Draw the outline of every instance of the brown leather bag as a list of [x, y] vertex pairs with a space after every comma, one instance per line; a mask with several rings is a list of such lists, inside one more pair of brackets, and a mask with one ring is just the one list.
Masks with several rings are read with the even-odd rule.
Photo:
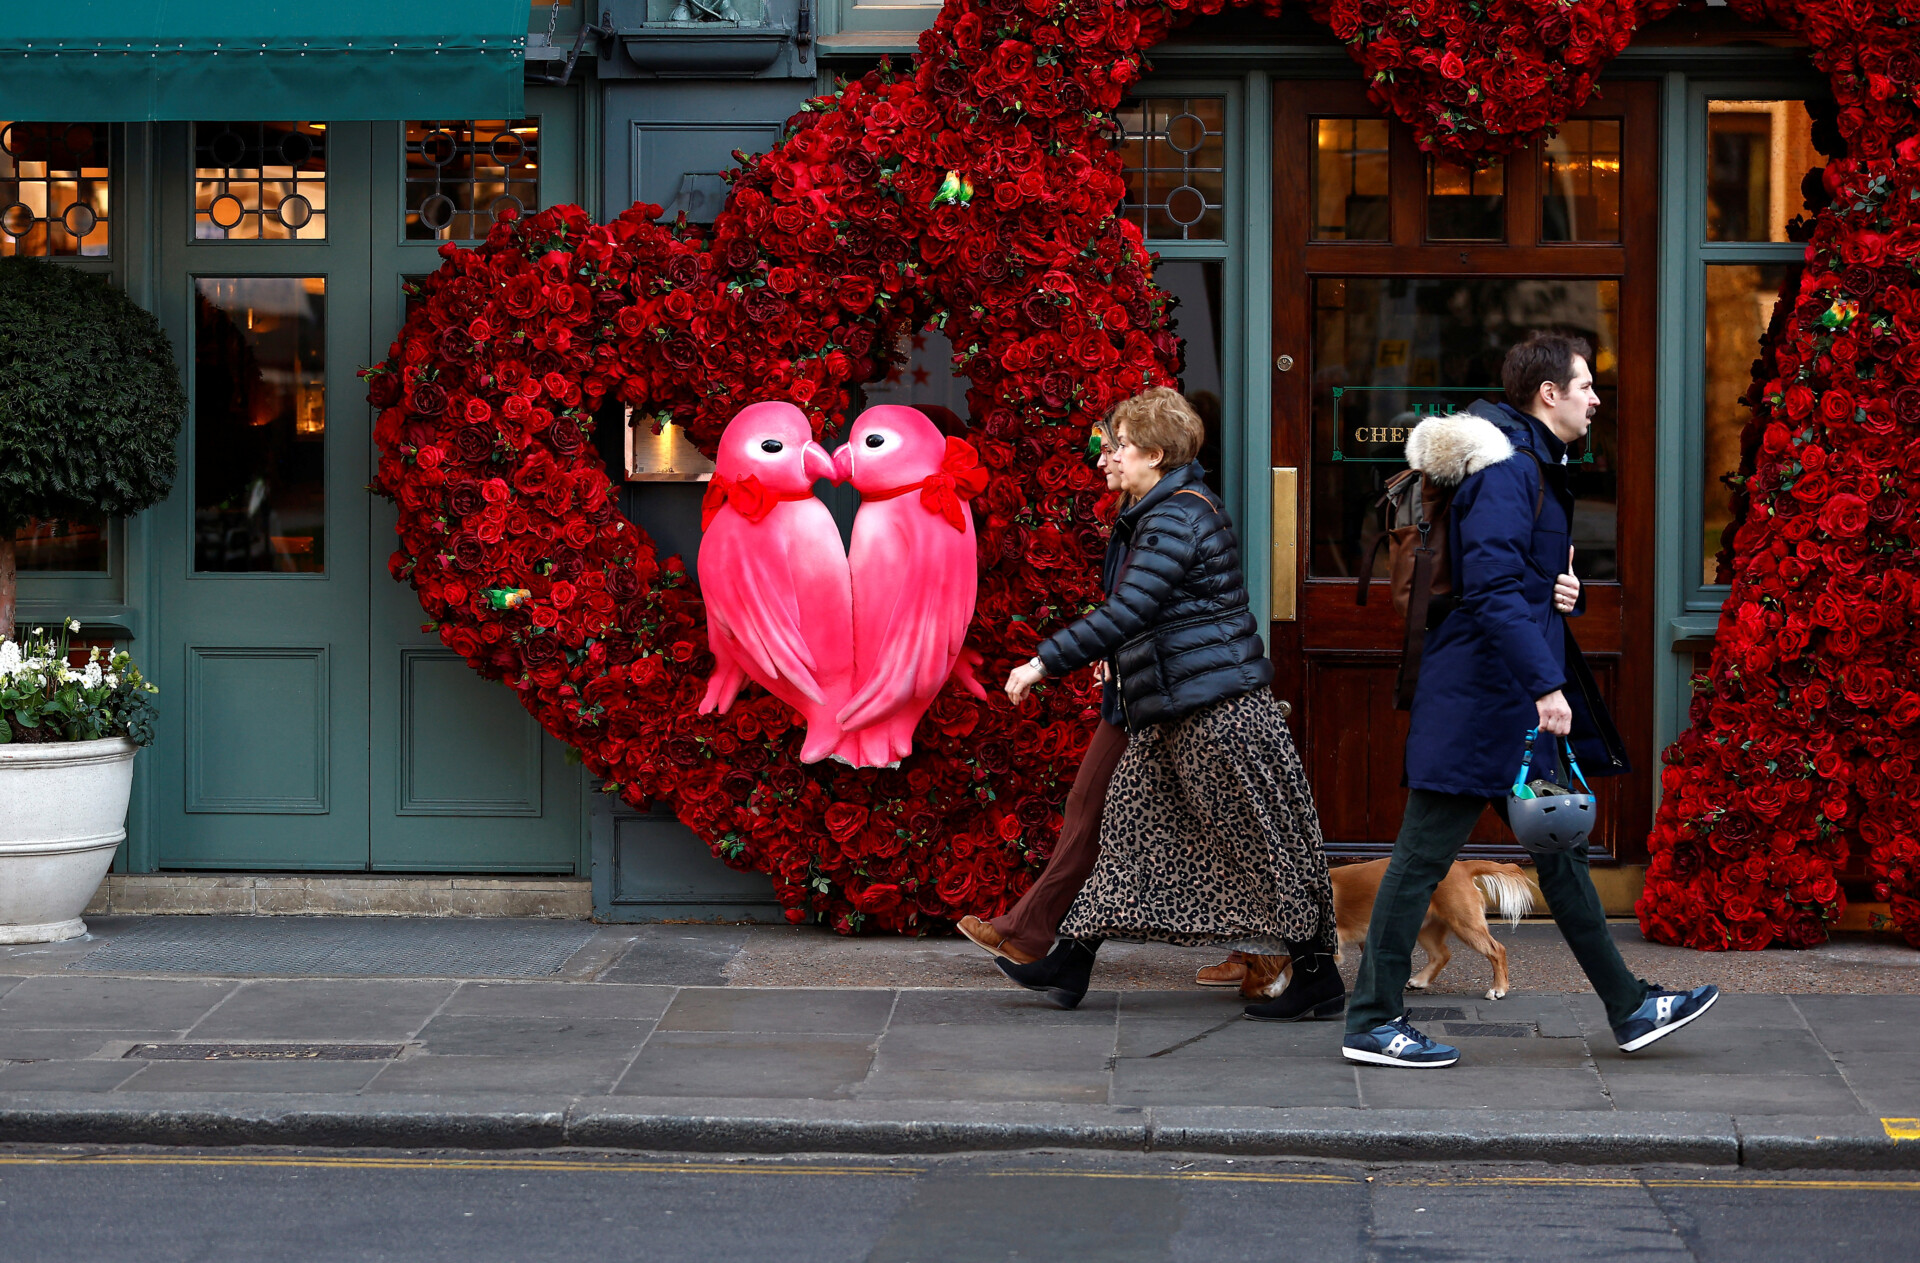
[[[1392, 477], [1376, 505], [1381, 529], [1358, 574], [1356, 604], [1365, 607], [1380, 552], [1387, 551], [1389, 579], [1395, 610], [1404, 619], [1404, 639], [1395, 692], [1396, 709], [1409, 710], [1419, 675], [1426, 631], [1452, 610], [1454, 602], [1449, 553], [1449, 512], [1456, 486], [1440, 486], [1411, 467]], [[1536, 523], [1544, 506], [1545, 476], [1537, 454], [1524, 448], [1539, 468], [1534, 515]]]

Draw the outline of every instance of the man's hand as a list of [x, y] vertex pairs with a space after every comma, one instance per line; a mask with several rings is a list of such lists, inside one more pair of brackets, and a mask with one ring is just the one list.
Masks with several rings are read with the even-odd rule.
[[1537, 699], [1538, 725], [1541, 730], [1549, 734], [1563, 736], [1570, 735], [1572, 715], [1570, 707], [1562, 691], [1556, 691]]
[[1573, 550], [1569, 548], [1569, 573], [1564, 573], [1556, 577], [1554, 595], [1554, 608], [1563, 614], [1570, 613], [1574, 610], [1578, 602], [1581, 586], [1577, 577], [1570, 573], [1573, 560]]

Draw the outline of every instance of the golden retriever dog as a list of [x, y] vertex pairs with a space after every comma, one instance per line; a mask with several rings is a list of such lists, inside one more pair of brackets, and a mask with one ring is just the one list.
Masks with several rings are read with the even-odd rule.
[[[1480, 860], [1455, 861], [1433, 895], [1417, 941], [1427, 954], [1427, 964], [1409, 979], [1409, 988], [1427, 989], [1452, 958], [1446, 941], [1449, 933], [1489, 960], [1495, 979], [1485, 998], [1498, 999], [1508, 994], [1509, 982], [1506, 948], [1490, 933], [1485, 904], [1491, 897], [1503, 919], [1513, 926], [1534, 909], [1532, 887], [1519, 866]], [[1350, 944], [1364, 945], [1375, 899], [1389, 861], [1382, 859], [1331, 868], [1339, 950]], [[1242, 985], [1243, 969], [1229, 980], [1227, 966], [1215, 966], [1203, 972], [1203, 985], [1241, 986], [1243, 996], [1278, 995], [1291, 973], [1289, 965], [1264, 987]]]

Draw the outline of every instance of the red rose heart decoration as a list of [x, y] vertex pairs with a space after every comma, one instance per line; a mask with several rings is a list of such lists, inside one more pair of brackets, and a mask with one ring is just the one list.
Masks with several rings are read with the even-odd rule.
[[1669, 14], [1679, 0], [1414, 0], [1396, 5], [1385, 0], [1318, 0], [1314, 7], [1365, 69], [1373, 99], [1413, 127], [1421, 145], [1470, 166], [1479, 166], [1560, 122], [1589, 98], [1604, 65], [1626, 47], [1636, 27]]
[[[1047, 857], [1094, 712], [1090, 681], [1052, 681], [1020, 712], [949, 689], [934, 700], [897, 771], [800, 764], [796, 715], [771, 696], [745, 696], [724, 716], [697, 714], [710, 663], [702, 601], [677, 558], [659, 562], [651, 542], [616, 512], [607, 473], [587, 442], [597, 408], [619, 399], [647, 418], [671, 418], [710, 454], [726, 421], [750, 401], [788, 400], [806, 411], [817, 437], [845, 428], [851, 384], [875, 379], [904, 339], [930, 322], [944, 329], [970, 385], [981, 587], [969, 643], [987, 658], [981, 676], [997, 681], [1049, 631], [1097, 602], [1103, 484], [1078, 458], [1088, 423], [1124, 396], [1174, 379], [1181, 353], [1137, 230], [1113, 214], [1124, 191], [1111, 116], [1149, 49], [1180, 21], [1221, 9], [1221, 0], [1149, 4], [1088, 0], [949, 0], [907, 76], [884, 67], [803, 107], [774, 151], [744, 163], [712, 235], [657, 224], [658, 207], [640, 206], [601, 226], [570, 206], [499, 224], [478, 250], [449, 245], [386, 362], [368, 372], [381, 458], [374, 488], [400, 508], [393, 574], [413, 584], [443, 640], [485, 676], [506, 681], [547, 728], [633, 803], [664, 799], [728, 864], [768, 872], [792, 920], [813, 916], [840, 929], [922, 930], [965, 913], [993, 915], [1018, 896]], [[1546, 123], [1565, 113], [1565, 97], [1543, 104]], [[1446, 7], [1448, 40], [1466, 10]], [[1430, 132], [1435, 145], [1475, 131]], [[1578, 10], [1635, 13], [1627, 3]]]
[[1647, 936], [1703, 949], [1758, 949], [1777, 941], [1800, 948], [1824, 941], [1846, 907], [1838, 870], [1857, 847], [1897, 930], [1920, 947], [1920, 634], [1920, 588], [1911, 541], [1920, 537], [1920, 68], [1920, 3], [1915, 0], [1733, 0], [1741, 15], [1805, 35], [1817, 67], [1830, 75], [1843, 156], [1831, 155], [1818, 184], [1829, 204], [1794, 234], [1808, 243], [1804, 266], [1782, 294], [1748, 400], [1754, 412], [1743, 439], [1742, 490], [1722, 566], [1730, 585], [1707, 674], [1697, 682], [1690, 729], [1669, 749], [1646, 886], [1636, 908]]

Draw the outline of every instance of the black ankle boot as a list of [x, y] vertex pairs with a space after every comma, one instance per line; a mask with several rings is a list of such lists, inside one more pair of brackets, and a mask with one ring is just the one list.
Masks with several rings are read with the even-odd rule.
[[1088, 990], [1091, 971], [1102, 939], [1066, 939], [1062, 938], [1046, 956], [1030, 965], [1021, 965], [1003, 958], [995, 957], [995, 963], [1008, 978], [1027, 989], [1041, 993], [1052, 1007], [1069, 1010], [1076, 1008]]
[[1287, 987], [1275, 998], [1264, 1003], [1246, 1006], [1244, 1016], [1255, 1020], [1281, 1022], [1330, 1019], [1340, 1017], [1345, 1008], [1345, 988], [1333, 955], [1308, 944], [1289, 945], [1292, 950], [1292, 976]]

